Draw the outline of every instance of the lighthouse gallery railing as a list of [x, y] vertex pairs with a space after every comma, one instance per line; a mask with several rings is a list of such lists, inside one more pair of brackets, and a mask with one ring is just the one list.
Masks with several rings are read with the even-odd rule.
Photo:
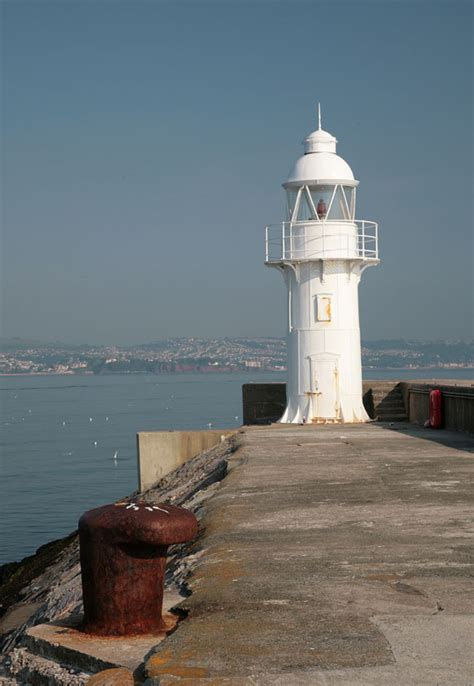
[[351, 259], [378, 260], [378, 224], [372, 221], [360, 220], [346, 220], [326, 221], [284, 222], [265, 226], [265, 261], [269, 263], [290, 260], [335, 259]]

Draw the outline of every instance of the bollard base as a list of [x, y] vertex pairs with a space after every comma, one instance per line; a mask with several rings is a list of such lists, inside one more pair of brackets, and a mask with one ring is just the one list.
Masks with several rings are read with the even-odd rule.
[[142, 665], [148, 653], [173, 631], [180, 619], [178, 615], [169, 612], [162, 615], [167, 628], [161, 633], [122, 637], [100, 637], [86, 634], [79, 629], [82, 620], [82, 616], [72, 619], [34, 626], [27, 630], [25, 634], [24, 644], [31, 653], [72, 669], [93, 674], [106, 669], [121, 667], [125, 667], [134, 672]]

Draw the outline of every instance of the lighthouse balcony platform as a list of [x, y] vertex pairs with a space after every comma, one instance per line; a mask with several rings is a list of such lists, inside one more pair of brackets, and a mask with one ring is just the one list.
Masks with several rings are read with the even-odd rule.
[[265, 226], [265, 262], [270, 265], [291, 261], [299, 262], [314, 260], [329, 260], [342, 259], [359, 260], [371, 263], [378, 262], [378, 223], [365, 220], [309, 220], [307, 221], [289, 221]]

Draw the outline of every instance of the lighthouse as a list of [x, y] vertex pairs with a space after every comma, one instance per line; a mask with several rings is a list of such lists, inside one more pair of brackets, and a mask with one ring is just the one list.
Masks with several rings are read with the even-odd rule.
[[356, 219], [356, 190], [359, 185], [346, 161], [336, 153], [337, 138], [321, 128], [321, 111], [318, 105], [318, 129], [304, 139], [304, 154], [296, 161], [283, 185], [287, 200], [287, 217], [280, 223], [265, 227], [266, 265], [279, 270], [283, 277], [287, 291], [287, 405], [280, 423], [299, 423], [365, 422], [369, 419], [362, 402], [362, 374], [358, 295], [358, 286], [365, 268], [378, 264], [378, 227], [376, 222]]

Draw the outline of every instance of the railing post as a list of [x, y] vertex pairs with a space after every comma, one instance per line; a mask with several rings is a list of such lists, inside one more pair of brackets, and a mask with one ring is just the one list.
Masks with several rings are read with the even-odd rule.
[[362, 220], [362, 256], [365, 260], [366, 255], [365, 250], [366, 250], [365, 241], [365, 222], [366, 221]]
[[282, 258], [283, 260], [286, 259], [285, 254], [285, 224], [286, 223], [282, 222]]
[[290, 229], [290, 259], [293, 259], [293, 242], [292, 227], [292, 223], [291, 221], [289, 225]]
[[268, 242], [268, 225], [266, 225], [265, 228], [265, 262], [268, 262], [269, 253]]

